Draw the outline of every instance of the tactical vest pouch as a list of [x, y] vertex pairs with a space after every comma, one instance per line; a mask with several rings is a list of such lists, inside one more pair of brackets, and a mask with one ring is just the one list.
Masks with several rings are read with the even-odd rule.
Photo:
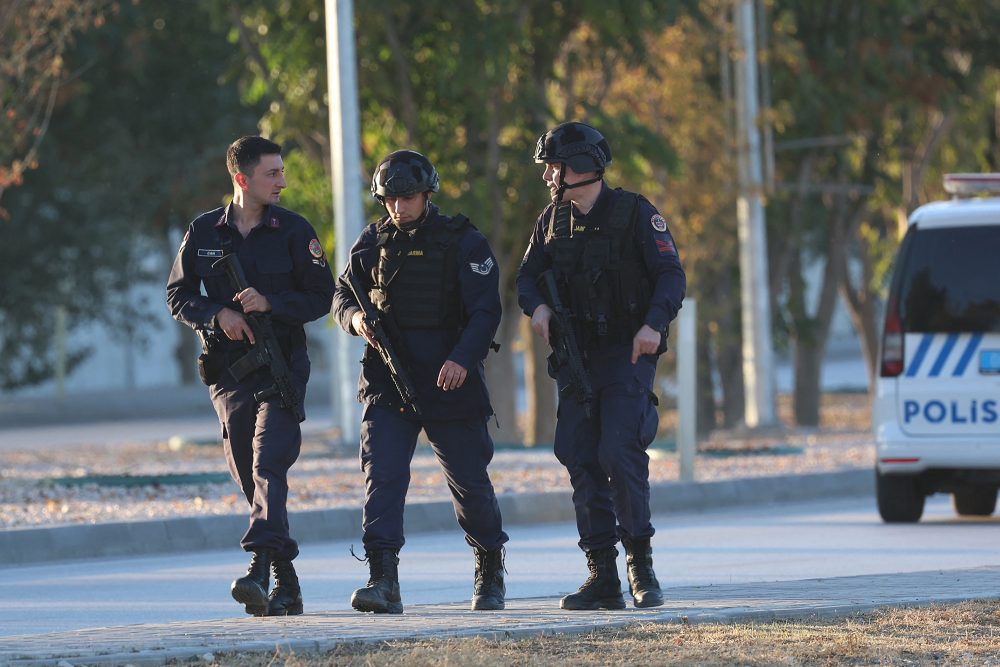
[[226, 363], [226, 354], [222, 348], [223, 344], [215, 333], [204, 334], [200, 332], [204, 349], [198, 358], [197, 364], [200, 379], [207, 387], [218, 383]]

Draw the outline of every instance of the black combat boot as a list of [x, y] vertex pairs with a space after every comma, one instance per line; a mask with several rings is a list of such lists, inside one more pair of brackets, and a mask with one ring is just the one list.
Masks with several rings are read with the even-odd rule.
[[400, 614], [403, 610], [398, 579], [398, 560], [397, 551], [389, 549], [374, 549], [366, 552], [366, 559], [369, 565], [370, 577], [366, 587], [358, 589], [352, 595], [351, 604], [354, 609], [364, 612]]
[[288, 560], [273, 560], [272, 565], [275, 586], [269, 596], [267, 616], [299, 615], [303, 613], [303, 602], [298, 579], [292, 562]]
[[629, 589], [634, 601], [634, 607], [643, 608], [661, 606], [664, 602], [659, 584], [652, 567], [652, 550], [649, 538], [626, 538], [622, 540], [626, 551]]
[[613, 545], [606, 548], [586, 551], [590, 575], [578, 591], [563, 598], [560, 603], [561, 608], [571, 610], [620, 609], [625, 608], [617, 566], [618, 551]]
[[505, 606], [504, 559], [503, 547], [490, 551], [475, 548], [475, 576], [474, 593], [471, 606], [471, 610], [502, 610]]
[[245, 605], [246, 613], [256, 616], [267, 616], [268, 606], [269, 572], [271, 560], [271, 551], [266, 549], [252, 551], [251, 561], [246, 575], [233, 581], [231, 587], [231, 594], [236, 601]]

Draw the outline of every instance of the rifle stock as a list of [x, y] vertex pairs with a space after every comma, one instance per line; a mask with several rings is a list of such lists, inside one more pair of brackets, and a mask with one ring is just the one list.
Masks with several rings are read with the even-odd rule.
[[583, 355], [578, 343], [571, 321], [571, 314], [562, 302], [558, 292], [556, 280], [552, 270], [548, 270], [539, 275], [539, 285], [546, 302], [553, 314], [549, 328], [549, 333], [552, 350], [552, 359], [556, 368], [568, 366], [570, 383], [569, 387], [579, 403], [583, 405], [585, 413], [589, 419], [592, 415], [593, 391], [584, 363]]
[[377, 344], [376, 349], [388, 369], [393, 382], [402, 400], [405, 407], [410, 409], [416, 417], [422, 417], [423, 413], [417, 401], [415, 386], [406, 369], [395, 350], [382, 318], [369, 297], [368, 292], [355, 275], [348, 270], [349, 285], [363, 313], [365, 321], [374, 332], [374, 337]]
[[[272, 386], [253, 394], [256, 400], [260, 403], [275, 395], [279, 396], [282, 406], [292, 410], [299, 422], [304, 421], [305, 417], [303, 404], [273, 328], [270, 316], [262, 313], [244, 313], [256, 341], [249, 352], [238, 360], [230, 367], [230, 371], [238, 381], [261, 367], [267, 366], [274, 381]], [[239, 260], [235, 254], [230, 253], [213, 263], [213, 268], [221, 268], [226, 274], [232, 286], [238, 293], [249, 287]]]

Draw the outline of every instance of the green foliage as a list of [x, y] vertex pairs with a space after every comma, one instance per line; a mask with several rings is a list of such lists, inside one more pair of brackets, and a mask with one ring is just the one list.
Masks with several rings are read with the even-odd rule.
[[333, 228], [332, 223], [333, 215], [331, 182], [324, 169], [323, 164], [313, 160], [303, 151], [292, 151], [284, 159], [286, 179], [288, 187], [282, 194], [282, 206], [295, 211], [306, 217], [317, 231], [329, 255], [333, 246]]
[[[65, 56], [72, 78], [64, 84], [48, 133], [38, 152], [39, 169], [26, 175], [23, 186], [5, 193], [11, 219], [0, 223], [0, 355], [0, 385], [7, 389], [44, 380], [52, 372], [52, 314], [58, 306], [66, 309], [70, 329], [94, 321], [103, 322], [129, 337], [150, 308], [163, 308], [162, 303], [142, 304], [123, 298], [131, 285], [148, 280], [161, 285], [165, 279], [162, 262], [167, 228], [181, 228], [201, 210], [217, 205], [231, 187], [225, 169], [225, 148], [237, 135], [255, 133], [259, 110], [240, 106], [235, 86], [226, 82], [227, 73], [241, 57], [212, 26], [199, 4], [148, 0], [125, 4], [97, 30], [83, 34]], [[70, 347], [71, 358], [81, 359], [85, 351]]]

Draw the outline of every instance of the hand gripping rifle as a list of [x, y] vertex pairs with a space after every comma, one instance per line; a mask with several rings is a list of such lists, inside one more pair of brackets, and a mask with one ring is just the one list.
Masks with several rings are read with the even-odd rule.
[[[255, 313], [244, 313], [246, 319], [254, 334], [255, 344], [250, 347], [250, 351], [234, 363], [229, 370], [236, 380], [240, 381], [254, 371], [264, 366], [268, 368], [274, 381], [272, 386], [254, 394], [254, 398], [260, 403], [275, 395], [279, 396], [283, 407], [291, 409], [301, 423], [305, 418], [302, 400], [275, 334], [269, 314]], [[226, 273], [233, 288], [238, 294], [249, 287], [239, 260], [235, 254], [229, 253], [213, 263], [213, 268], [220, 268]]]
[[584, 364], [583, 358], [571, 320], [571, 314], [562, 302], [559, 295], [555, 277], [552, 270], [548, 270], [539, 275], [539, 285], [546, 303], [553, 313], [549, 326], [550, 342], [552, 350], [549, 360], [555, 378], [558, 368], [568, 366], [570, 383], [568, 387], [576, 396], [577, 402], [583, 404], [585, 413], [588, 418], [592, 417], [593, 389]]
[[401, 411], [408, 407], [416, 417], [422, 417], [423, 413], [417, 401], [415, 386], [394, 348], [382, 318], [369, 297], [368, 292], [353, 273], [348, 272], [349, 282], [353, 293], [363, 313], [366, 323], [374, 332], [374, 337], [377, 344], [376, 349], [388, 369], [393, 382], [405, 406]]

